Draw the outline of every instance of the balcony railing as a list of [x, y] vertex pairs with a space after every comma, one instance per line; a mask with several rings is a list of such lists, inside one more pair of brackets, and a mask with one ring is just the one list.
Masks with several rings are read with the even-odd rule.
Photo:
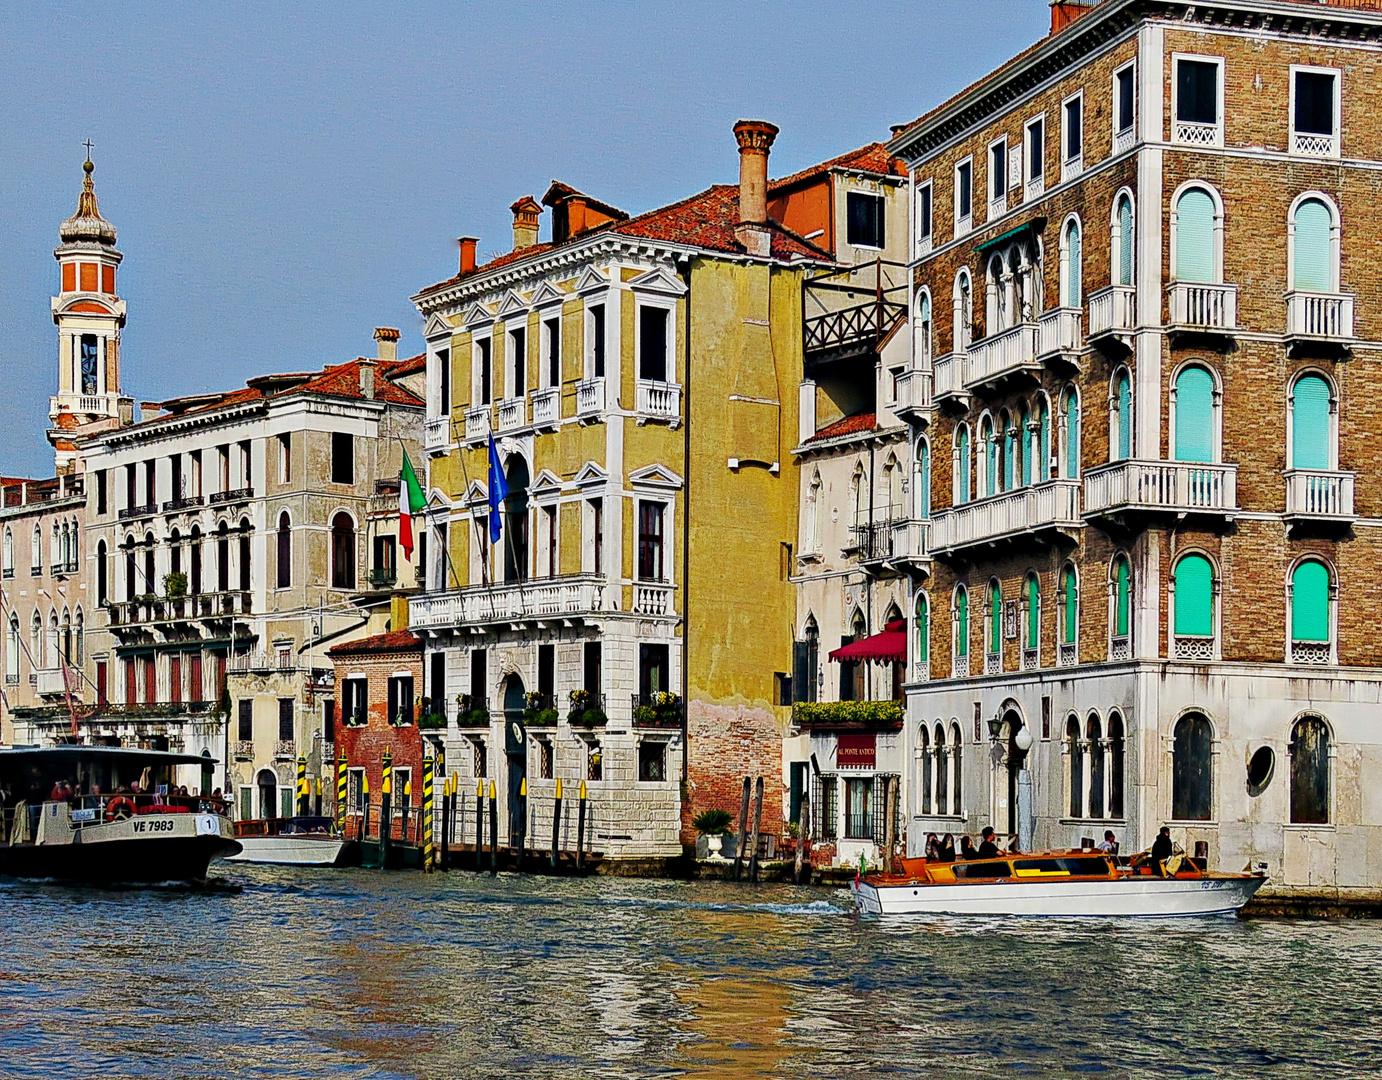
[[252, 740], [237, 740], [234, 744], [233, 756], [238, 760], [252, 760], [254, 753], [254, 744]]
[[246, 501], [252, 498], [254, 494], [253, 488], [248, 486], [232, 489], [211, 494], [209, 498], [210, 505], [215, 505], [236, 502]]
[[967, 397], [966, 387], [969, 381], [968, 374], [969, 369], [967, 353], [963, 352], [953, 352], [936, 358], [933, 364], [933, 395], [936, 400], [942, 400], [948, 397]]
[[168, 622], [186, 619], [217, 619], [252, 614], [252, 593], [232, 591], [173, 597], [147, 597], [111, 603], [108, 608], [109, 626], [134, 626], [146, 623]]
[[1355, 473], [1348, 471], [1292, 469], [1285, 472], [1286, 488], [1286, 513], [1287, 517], [1327, 519], [1349, 522], [1355, 518], [1354, 503]]
[[1173, 123], [1173, 141], [1194, 146], [1223, 146], [1223, 128], [1221, 124], [1176, 120]]
[[425, 452], [436, 453], [444, 451], [450, 443], [451, 425], [451, 417], [446, 414], [427, 418], [424, 425], [423, 447]]
[[1291, 137], [1291, 150], [1292, 154], [1321, 157], [1338, 157], [1340, 152], [1339, 135], [1332, 133], [1318, 133], [1293, 131]]
[[1162, 461], [1127, 460], [1100, 467], [1086, 473], [1084, 499], [1086, 514], [1096, 514], [1119, 510], [1230, 513], [1236, 509], [1236, 465]]
[[484, 442], [492, 432], [492, 407], [488, 405], [479, 405], [465, 410], [464, 416], [465, 422], [465, 438], [467, 442]]
[[636, 411], [640, 416], [664, 419], [675, 419], [680, 413], [681, 385], [672, 383], [639, 379], [636, 385]]
[[1330, 665], [1333, 661], [1333, 652], [1329, 642], [1316, 642], [1294, 641], [1291, 644], [1291, 662], [1295, 664], [1316, 665]]
[[661, 616], [673, 614], [673, 587], [667, 584], [647, 583], [635, 583], [633, 587], [633, 610], [639, 614]]
[[158, 512], [158, 505], [156, 501], [145, 505], [132, 506], [121, 509], [118, 513], [118, 519], [125, 520], [141, 517], [151, 516]]
[[441, 593], [424, 594], [410, 599], [410, 625], [415, 628], [443, 628], [524, 618], [531, 619], [586, 614], [605, 610], [605, 578], [593, 575], [571, 575], [560, 577], [470, 587]]
[[906, 317], [909, 273], [903, 264], [884, 261], [880, 259], [821, 273], [805, 282], [803, 297], [803, 346], [808, 362], [847, 355], [859, 355], [873, 350], [898, 320]]
[[556, 426], [560, 418], [560, 387], [550, 387], [545, 389], [534, 391], [532, 395], [532, 422], [535, 426], [546, 427]]
[[598, 418], [606, 409], [605, 379], [601, 377], [576, 382], [576, 415], [579, 420], [590, 420]]
[[971, 389], [1024, 373], [1033, 374], [1039, 372], [1038, 351], [1038, 327], [1036, 323], [1023, 323], [973, 343], [968, 347], [968, 376], [965, 385]]
[[930, 548], [934, 554], [1051, 528], [1080, 528], [1083, 524], [1080, 512], [1080, 480], [1059, 479], [939, 511], [934, 516], [931, 527]]
[[525, 425], [526, 421], [526, 400], [521, 397], [504, 399], [500, 401], [497, 408], [498, 420], [497, 424], [498, 430], [502, 432], [514, 430]]
[[1136, 129], [1134, 124], [1115, 133], [1113, 143], [1113, 155], [1121, 154], [1132, 148], [1136, 140]]
[[1084, 344], [1082, 331], [1083, 311], [1079, 308], [1056, 308], [1042, 314], [1038, 321], [1037, 357], [1043, 361], [1057, 359], [1073, 363]]
[[[42, 696], [62, 695], [66, 693], [66, 684], [61, 667], [52, 669], [43, 669], [36, 671], [36, 692]], [[75, 693], [80, 697], [80, 676], [73, 680]]]
[[165, 501], [163, 507], [163, 512], [174, 512], [203, 506], [205, 501], [204, 496], [188, 496], [176, 499]]
[[1237, 329], [1236, 309], [1237, 285], [1179, 282], [1174, 282], [1167, 287], [1172, 328], [1213, 332], [1231, 332]]
[[368, 582], [372, 588], [391, 588], [397, 580], [397, 570], [393, 567], [377, 567], [369, 569], [368, 576]]
[[1057, 652], [1057, 666], [1075, 666], [1078, 662], [1078, 642], [1059, 642]]
[[929, 561], [928, 542], [929, 520], [892, 517], [852, 527], [853, 541], [851, 547], [845, 550], [845, 554], [852, 555], [862, 563], [890, 562], [896, 560]]
[[1196, 661], [1212, 661], [1215, 657], [1215, 638], [1211, 636], [1174, 635], [1172, 649], [1173, 659]]
[[1354, 295], [1341, 294], [1295, 291], [1286, 294], [1287, 316], [1287, 337], [1346, 341], [1353, 338], [1354, 309]]
[[1089, 308], [1088, 336], [1091, 340], [1109, 334], [1130, 334], [1136, 326], [1136, 288], [1130, 285], [1114, 285], [1090, 294], [1088, 298]]
[[903, 419], [913, 418], [918, 419], [924, 418], [932, 409], [932, 371], [910, 370], [902, 373], [897, 380], [897, 390], [894, 412]]
[[292, 760], [296, 755], [296, 743], [292, 740], [276, 740], [274, 756], [276, 760]]

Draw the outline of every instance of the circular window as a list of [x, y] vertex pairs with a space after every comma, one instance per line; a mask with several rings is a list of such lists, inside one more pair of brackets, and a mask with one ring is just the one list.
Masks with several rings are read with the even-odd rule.
[[1266, 789], [1270, 782], [1274, 773], [1275, 757], [1274, 753], [1270, 747], [1263, 746], [1253, 753], [1248, 765], [1247, 774], [1247, 790], [1249, 795], [1258, 796]]

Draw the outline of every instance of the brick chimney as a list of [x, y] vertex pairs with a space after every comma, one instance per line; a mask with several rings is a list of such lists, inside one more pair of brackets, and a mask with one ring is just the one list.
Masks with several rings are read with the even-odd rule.
[[383, 327], [376, 327], [373, 336], [377, 344], [377, 358], [381, 361], [395, 361], [397, 357], [397, 343], [400, 337], [400, 332], [397, 328]]
[[1051, 17], [1050, 34], [1056, 33], [1072, 23], [1085, 14], [1098, 4], [1101, 0], [1050, 0]]
[[749, 254], [766, 257], [771, 251], [771, 233], [767, 226], [767, 185], [769, 152], [779, 128], [765, 121], [741, 120], [733, 128], [739, 146], [740, 167], [739, 223], [736, 227], [736, 237]]
[[459, 274], [463, 275], [473, 272], [476, 267], [476, 253], [478, 238], [471, 236], [462, 236], [457, 239], [459, 251]]
[[510, 206], [513, 216], [514, 252], [536, 245], [538, 237], [538, 223], [543, 207], [529, 194]]
[[359, 361], [359, 386], [362, 397], [367, 400], [373, 400], [375, 396], [375, 381], [377, 361], [369, 358], [364, 358]]

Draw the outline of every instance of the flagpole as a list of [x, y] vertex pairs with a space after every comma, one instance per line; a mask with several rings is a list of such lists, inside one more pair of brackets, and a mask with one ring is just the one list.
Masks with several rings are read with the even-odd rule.
[[[480, 559], [482, 584], [488, 587], [489, 583], [487, 553], [485, 547], [476, 544], [480, 551]], [[464, 448], [460, 448], [457, 455], [460, 461], [463, 473], [467, 498], [466, 507], [469, 511], [468, 496], [470, 482], [464, 456]], [[475, 520], [473, 513], [468, 513], [471, 525], [472, 534], [474, 534]], [[453, 565], [452, 570], [453, 578], [459, 588], [458, 578], [455, 574]], [[485, 525], [487, 529], [488, 522], [486, 518]]]

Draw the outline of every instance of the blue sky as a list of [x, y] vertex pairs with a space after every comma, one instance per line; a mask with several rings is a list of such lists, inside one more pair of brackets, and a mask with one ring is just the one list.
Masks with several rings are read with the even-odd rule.
[[511, 243], [509, 204], [525, 193], [539, 196], [554, 177], [634, 213], [738, 177], [732, 123], [739, 117], [767, 118], [781, 127], [770, 170], [779, 176], [888, 134], [889, 124], [911, 119], [1041, 36], [1049, 23], [1047, 0], [912, 0], [900, 3], [643, 2], [330, 4], [6, 3], [0, 69], [0, 374], [0, 472], [50, 474], [53, 461], [43, 433], [57, 376], [49, 300], [56, 287], [57, 224], [74, 210], [85, 138], [93, 139], [98, 197], [126, 255], [119, 284], [130, 314], [123, 341], [125, 391], [142, 400], [231, 387], [260, 372], [316, 368], [371, 351], [374, 325], [402, 327], [404, 356], [420, 352], [420, 322], [408, 296], [455, 271], [455, 236], [479, 234], [482, 257]]

